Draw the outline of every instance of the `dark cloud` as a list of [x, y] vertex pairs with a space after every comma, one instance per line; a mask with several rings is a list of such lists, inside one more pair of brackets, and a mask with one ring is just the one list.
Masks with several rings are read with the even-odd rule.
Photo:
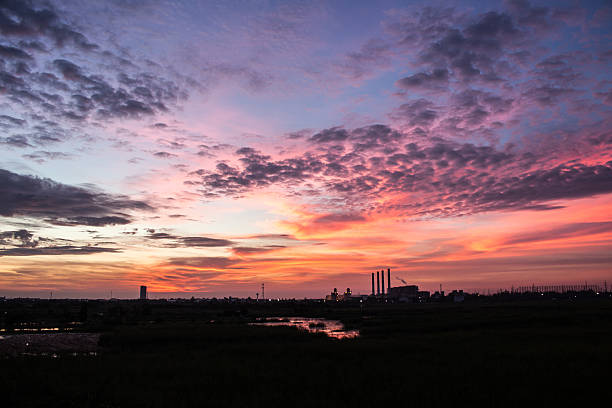
[[349, 223], [359, 221], [365, 221], [365, 217], [359, 214], [341, 213], [335, 213], [329, 214], [319, 216], [314, 219], [311, 223], [318, 224], [326, 224], [345, 223]]
[[411, 127], [429, 128], [438, 117], [438, 114], [434, 107], [434, 103], [423, 98], [400, 105], [392, 115], [393, 118], [401, 122], [405, 123]]
[[[473, 89], [468, 89], [450, 95], [449, 103], [444, 114], [440, 115], [439, 125], [434, 131], [442, 131], [446, 134], [456, 135], [464, 135], [467, 137], [473, 137], [475, 130], [482, 129], [482, 126], [489, 126], [495, 128], [502, 125], [492, 121], [492, 119], [510, 111], [514, 105], [514, 99], [510, 97], [497, 95], [491, 92]], [[398, 119], [406, 117], [411, 120], [412, 125], [417, 124], [424, 128], [428, 126], [428, 123], [418, 121], [420, 111], [416, 110], [409, 111], [404, 109]]]
[[130, 224], [133, 221], [126, 215], [122, 216], [104, 216], [100, 217], [82, 216], [77, 216], [69, 218], [63, 219], [45, 219], [45, 221], [51, 224], [61, 226], [75, 226], [79, 225], [94, 226], [121, 225]]
[[416, 268], [421, 267], [426, 269], [430, 272], [444, 272], [455, 271], [459, 273], [467, 271], [483, 271], [484, 276], [490, 277], [491, 273], [507, 273], [510, 269], [533, 270], [539, 266], [544, 266], [548, 269], [566, 270], [570, 274], [576, 269], [576, 265], [599, 265], [603, 268], [608, 267], [610, 258], [601, 247], [577, 253], [573, 251], [566, 253], [562, 251], [546, 252], [536, 255], [526, 255], [519, 258], [515, 256], [505, 256], [493, 258], [483, 257], [476, 257], [469, 259], [448, 261], [444, 260], [440, 261], [428, 259], [410, 258], [396, 259], [395, 261], [406, 268]]
[[391, 153], [393, 150], [393, 144], [401, 141], [405, 137], [400, 133], [385, 125], [378, 124], [354, 129], [350, 132], [349, 140], [352, 146], [354, 152], [370, 151], [378, 149], [382, 149], [386, 153]]
[[339, 127], [333, 127], [335, 128], [326, 129], [312, 136], [309, 140], [315, 143], [335, 143], [345, 141], [349, 136], [348, 132], [344, 129]]
[[[409, 13], [397, 13], [384, 25], [395, 41], [394, 50], [410, 61], [411, 74], [396, 81], [402, 103], [388, 115], [395, 125], [417, 137], [486, 143], [502, 148], [496, 143], [509, 141], [527, 151], [546, 148], [560, 157], [587, 154], [585, 132], [579, 131], [609, 115], [610, 96], [608, 83], [597, 73], [606, 72], [608, 65], [601, 47], [584, 46], [577, 49], [570, 43], [552, 49], [548, 47], [550, 41], [556, 41], [559, 35], [585, 23], [584, 11], [578, 8], [540, 7], [525, 1], [511, 1], [492, 12], [474, 13], [449, 8], [413, 7]], [[582, 123], [573, 127], [567, 123]]]
[[182, 141], [176, 140], [172, 141], [163, 139], [159, 139], [157, 142], [162, 146], [177, 150], [182, 149], [186, 146]]
[[[575, 90], [574, 83], [582, 77], [576, 69], [589, 61], [589, 55], [583, 52], [579, 57], [570, 54], [546, 56], [541, 62], [535, 58], [542, 54], [539, 40], [555, 31], [551, 29], [567, 23], [569, 16], [579, 14], [579, 10], [532, 6], [528, 1], [518, 0], [505, 2], [503, 10], [487, 12], [471, 17], [467, 17], [452, 9], [435, 9], [427, 7], [390, 23], [388, 28], [412, 54], [413, 64], [419, 72], [396, 81], [397, 87], [411, 91], [446, 90], [449, 84], [465, 86], [483, 85], [489, 88], [493, 86], [503, 86], [506, 93], [516, 90], [540, 104], [549, 106]], [[528, 71], [530, 64], [534, 69]]]
[[75, 85], [72, 90], [80, 93], [72, 96], [73, 102], [72, 106], [84, 113], [95, 110], [97, 116], [102, 118], [123, 117], [132, 117], [136, 118], [153, 114], [160, 111], [167, 111], [167, 104], [176, 102], [182, 95], [182, 91], [172, 82], [158, 78], [150, 74], [139, 73], [134, 76], [129, 76], [124, 73], [120, 74], [120, 83], [129, 86], [129, 89], [114, 86], [99, 75], [86, 75], [83, 69], [72, 62], [62, 59], [56, 59], [52, 63], [65, 80]]
[[509, 0], [505, 2], [511, 14], [521, 25], [533, 28], [536, 32], [550, 28], [553, 24], [550, 18], [551, 14], [551, 10], [547, 7], [532, 6], [528, 0]]
[[102, 247], [87, 245], [65, 245], [71, 240], [61, 239], [55, 239], [40, 237], [34, 237], [34, 233], [24, 229], [21, 230], [0, 232], [0, 245], [4, 247], [0, 249], [0, 256], [26, 256], [49, 255], [69, 255], [80, 254], [84, 255], [88, 254], [104, 252], [119, 252], [117, 248]]
[[543, 106], [550, 106], [558, 104], [561, 98], [565, 96], [571, 95], [576, 93], [577, 91], [571, 88], [544, 85], [531, 88], [527, 90], [523, 93], [524, 96], [535, 101]]
[[[448, 216], [464, 215], [490, 211], [530, 209], [539, 210], [549, 210], [560, 207], [544, 204], [550, 201], [588, 197], [612, 192], [612, 163], [590, 166], [574, 163], [563, 164], [550, 169], [540, 169], [506, 176], [503, 163], [493, 158], [486, 167], [487, 172], [459, 171], [455, 168], [450, 169], [436, 177], [432, 176], [436, 173], [407, 176], [403, 174], [395, 180], [397, 184], [391, 188], [395, 191], [416, 192], [424, 193], [429, 197], [419, 200], [411, 200], [407, 196], [405, 202], [391, 206], [398, 210], [421, 215]], [[501, 170], [495, 171], [493, 166], [498, 166]]]
[[298, 245], [303, 242], [295, 237], [295, 236], [287, 234], [259, 234], [257, 235], [253, 235], [234, 238], [239, 241], [235, 245], [235, 247], [250, 248], [284, 248]]
[[224, 239], [219, 239], [204, 237], [199, 237], [195, 236], [193, 237], [184, 237], [180, 238], [180, 240], [184, 246], [189, 247], [222, 247], [231, 246], [234, 242]]
[[237, 263], [239, 261], [224, 257], [177, 257], [175, 258], [170, 258], [169, 263], [176, 266], [180, 266], [197, 268], [208, 269], [225, 269]]
[[431, 73], [421, 72], [398, 80], [396, 84], [401, 88], [409, 90], [419, 89], [423, 90], [432, 89], [440, 89], [448, 84], [449, 74], [448, 70], [444, 68], [439, 69], [434, 69]]
[[[19, 147], [23, 148], [37, 146], [46, 146], [58, 143], [66, 140], [70, 137], [63, 132], [55, 127], [50, 123], [46, 129], [39, 126], [34, 126], [34, 132], [28, 133], [15, 134], [5, 139], [7, 144], [13, 144], [13, 147]], [[54, 157], [48, 157], [43, 153], [41, 158], [50, 159]], [[60, 158], [61, 155], [57, 155], [53, 158]]]
[[[502, 67], [503, 55], [507, 50], [516, 48], [525, 38], [528, 34], [524, 27], [517, 27], [515, 19], [510, 15], [504, 12], [489, 12], [480, 15], [465, 25], [439, 27], [436, 33], [432, 38], [431, 33], [418, 33], [422, 37], [428, 38], [423, 42], [420, 55], [421, 61], [441, 73], [443, 69], [449, 70], [450, 75], [464, 81], [481, 80], [487, 82], [500, 80], [498, 70]], [[418, 81], [418, 77], [413, 79]]]
[[91, 50], [97, 48], [97, 45], [90, 43], [84, 35], [74, 30], [67, 25], [63, 23], [57, 13], [49, 7], [34, 7], [31, 1], [24, 0], [9, 0], [3, 2], [0, 12], [0, 33], [8, 37], [28, 38], [43, 37], [51, 39], [57, 47], [63, 47], [69, 43], [82, 50]]
[[167, 152], [160, 151], [153, 154], [155, 156], [159, 158], [167, 159], [177, 157], [177, 156], [178, 155]]
[[287, 222], [287, 224], [297, 229], [301, 232], [307, 234], [315, 234], [321, 232], [337, 231], [349, 228], [355, 224], [364, 222], [368, 219], [364, 215], [354, 212], [331, 212], [333, 213], [319, 214], [294, 222]]
[[282, 249], [287, 247], [281, 245], [269, 245], [271, 246], [257, 247], [251, 247], [241, 246], [232, 248], [232, 252], [236, 255], [241, 256], [246, 256], [259, 254], [264, 253], [269, 253], [269, 252]]
[[9, 245], [20, 247], [27, 247], [29, 248], [38, 246], [38, 240], [33, 239], [34, 234], [24, 229], [15, 231], [8, 231], [0, 232], [0, 245], [4, 246]]
[[217, 157], [217, 153], [224, 150], [231, 149], [232, 147], [231, 145], [225, 144], [219, 144], [210, 146], [202, 144], [197, 146], [199, 147], [197, 148], [202, 149], [196, 155], [209, 158], [213, 158]]
[[82, 187], [71, 186], [59, 183], [52, 180], [25, 175], [20, 175], [0, 168], [0, 215], [7, 217], [20, 216], [38, 218], [42, 218], [51, 223], [65, 225], [91, 225], [98, 226], [112, 224], [124, 224], [131, 221], [130, 217], [121, 211], [151, 211], [152, 207], [142, 201], [132, 200], [125, 196], [113, 195]]
[[260, 235], [256, 235], [248, 236], [248, 238], [253, 239], [282, 239], [295, 240], [297, 239], [293, 236], [288, 234], [258, 234]]
[[0, 144], [4, 144], [11, 147], [21, 148], [32, 147], [27, 137], [23, 135], [14, 135], [16, 136], [12, 136], [1, 138], [0, 139]]
[[588, 143], [595, 146], [602, 145], [612, 145], [612, 129], [611, 131], [607, 131], [597, 134], [593, 135], [588, 138]]
[[47, 52], [47, 49], [45, 45], [39, 41], [34, 40], [30, 41], [25, 41], [21, 40], [23, 41], [19, 41], [19, 46], [25, 49], [40, 52]]
[[393, 52], [391, 44], [379, 39], [371, 39], [363, 45], [359, 51], [349, 53], [344, 57], [343, 61], [339, 62], [336, 66], [339, 72], [343, 75], [351, 79], [361, 79], [367, 76], [376, 69], [388, 66], [391, 60], [390, 58]]
[[470, 89], [469, 90], [465, 90], [452, 95], [453, 105], [455, 111], [466, 112], [472, 112], [475, 110], [481, 110], [492, 113], [502, 113], [506, 112], [510, 109], [513, 102], [511, 98], [504, 97], [485, 91]]
[[[322, 130], [321, 135], [342, 135], [321, 138], [323, 145], [328, 140], [339, 139], [345, 148], [336, 149], [334, 144], [322, 149], [316, 144], [312, 150], [291, 158], [276, 160], [252, 148], [242, 148], [237, 151], [240, 157], [236, 166], [224, 162], [217, 165], [216, 171], [200, 170], [190, 174], [200, 179], [188, 183], [200, 185], [205, 196], [235, 195], [270, 186], [281, 187], [285, 194], [301, 194], [306, 188], [311, 200], [328, 210], [342, 206], [346, 210], [339, 214], [334, 211], [310, 221], [310, 225], [357, 222], [362, 221], [368, 211], [396, 211], [407, 215], [428, 216], [453, 216], [489, 211], [516, 209], [549, 210], [560, 207], [555, 201], [612, 193], [612, 163], [586, 165], [577, 161], [554, 165], [546, 165], [547, 157], [530, 152], [521, 153], [511, 149], [499, 150], [492, 146], [453, 142], [439, 138], [420, 143], [405, 143], [410, 136], [381, 125], [376, 125], [350, 130], [333, 128], [328, 132]], [[506, 111], [514, 102], [483, 91], [467, 91], [456, 96], [467, 113], [482, 110], [488, 114]], [[432, 105], [425, 101], [416, 106], [425, 110]], [[471, 125], [475, 125], [480, 119], [474, 115]]]
[[262, 187], [281, 182], [286, 183], [297, 182], [307, 179], [314, 172], [319, 172], [323, 170], [316, 160], [312, 160], [308, 155], [301, 158], [276, 161], [271, 160], [270, 156], [262, 155], [253, 148], [242, 148], [237, 151], [244, 169], [240, 170], [225, 163], [217, 163], [216, 172], [211, 172], [201, 169], [190, 174], [202, 177], [205, 184], [216, 187], [209, 191], [212, 196], [217, 194], [212, 190], [218, 190], [224, 194], [235, 194], [254, 187]]
[[[11, 126], [23, 128], [20, 134], [6, 133], [0, 137], [0, 143], [15, 148], [25, 148], [46, 143], [63, 141], [73, 136], [82, 136], [82, 130], [77, 131], [77, 127], [89, 122], [93, 124], [118, 118], [140, 118], [167, 111], [175, 107], [188, 96], [187, 90], [200, 87], [196, 81], [156, 64], [146, 64], [116, 56], [112, 50], [102, 50], [66, 21], [66, 17], [51, 4], [26, 1], [4, 1], [0, 7], [0, 33], [3, 38], [0, 42], [0, 91], [14, 113], [24, 109], [36, 113], [28, 122], [19, 123], [10, 120], [10, 115], [0, 119], [0, 128]], [[62, 58], [50, 51], [62, 50]], [[49, 126], [50, 119], [55, 121], [54, 126]], [[35, 160], [45, 160], [41, 156]]]
[[87, 84], [89, 80], [86, 76], [81, 73], [81, 68], [75, 64], [69, 61], [61, 59], [57, 59], [53, 61], [53, 64], [62, 75], [64, 79], [71, 81], [82, 82]]
[[2, 57], [16, 59], [31, 60], [32, 56], [20, 49], [15, 47], [7, 46], [0, 45], [0, 56]]
[[40, 164], [48, 160], [60, 160], [58, 159], [64, 160], [69, 159], [73, 157], [73, 155], [65, 153], [59, 152], [41, 151], [37, 151], [32, 153], [22, 155], [23, 158], [34, 161]]
[[98, 247], [90, 246], [51, 246], [51, 247], [21, 248], [0, 249], [0, 256], [28, 256], [51, 255], [84, 255], [98, 253], [113, 253], [120, 252], [120, 250], [115, 248]]
[[[103, 101], [112, 103], [97, 111], [101, 118], [124, 117], [130, 117], [137, 118], [143, 115], [153, 115], [155, 111], [152, 107], [138, 100], [131, 99], [122, 92], [118, 92], [113, 95], [94, 95], [93, 98], [97, 97], [99, 102]], [[160, 103], [156, 107], [166, 110], [166, 106]]]
[[303, 130], [292, 132], [286, 133], [285, 136], [289, 139], [300, 139], [305, 138], [309, 135], [312, 134], [312, 130], [308, 129], [303, 129]]
[[16, 118], [6, 115], [0, 115], [0, 120], [2, 120], [2, 124], [0, 124], [0, 126], [8, 126], [6, 127], [13, 126], [22, 126], [27, 123], [26, 122], [25, 120]]
[[197, 236], [178, 236], [173, 234], [162, 232], [155, 232], [155, 230], [151, 230], [146, 238], [157, 240], [171, 240], [170, 246], [197, 247], [226, 247], [231, 246], [235, 243], [226, 239], [221, 239]]
[[149, 234], [146, 238], [153, 239], [178, 239], [178, 237], [174, 235], [167, 233], [161, 232], [157, 232], [156, 233], [154, 229], [149, 229], [146, 231], [150, 233]]
[[570, 163], [557, 166], [551, 169], [542, 169], [525, 173], [512, 177], [500, 177], [498, 182], [491, 186], [490, 190], [481, 189], [472, 195], [471, 199], [474, 206], [481, 209], [514, 208], [526, 206], [533, 203], [556, 200], [587, 197], [612, 192], [612, 161], [604, 164], [591, 166], [578, 163]]
[[572, 223], [551, 229], [514, 235], [502, 243], [505, 245], [512, 245], [519, 244], [542, 241], [546, 241], [577, 237], [596, 234], [612, 232], [612, 222], [589, 222], [585, 223]]

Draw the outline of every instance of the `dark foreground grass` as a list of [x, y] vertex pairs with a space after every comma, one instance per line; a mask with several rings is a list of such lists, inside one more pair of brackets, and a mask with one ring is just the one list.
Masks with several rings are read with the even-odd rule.
[[532, 303], [380, 307], [366, 312], [363, 319], [353, 311], [331, 313], [362, 329], [363, 336], [359, 339], [338, 341], [284, 327], [257, 327], [223, 321], [212, 324], [201, 322], [162, 323], [134, 326], [121, 326], [102, 336], [103, 351], [98, 357], [22, 358], [0, 360], [0, 405], [8, 407], [33, 406], [98, 407], [195, 407], [199, 406], [250, 407], [374, 406], [391, 404], [405, 406], [579, 406], [606, 404], [612, 395], [609, 384], [612, 356], [612, 303], [608, 301], [586, 301], [575, 303], [565, 302]]

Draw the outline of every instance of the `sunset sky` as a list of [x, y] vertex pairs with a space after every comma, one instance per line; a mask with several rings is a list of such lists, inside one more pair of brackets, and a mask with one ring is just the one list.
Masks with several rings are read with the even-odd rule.
[[137, 297], [139, 285], [148, 285], [152, 297], [192, 297], [254, 296], [264, 282], [268, 297], [322, 297], [335, 287], [363, 294], [370, 292], [370, 272], [391, 267], [393, 285], [416, 284], [425, 289], [493, 289], [522, 285], [612, 281], [612, 8], [608, 1], [495, 2], [327, 1], [106, 1], [64, 0], [47, 2], [10, 1], [0, 4], [0, 296], [109, 297]]

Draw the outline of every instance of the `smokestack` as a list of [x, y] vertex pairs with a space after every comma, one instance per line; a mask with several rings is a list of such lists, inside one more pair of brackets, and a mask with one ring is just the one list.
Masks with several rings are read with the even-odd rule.
[[381, 276], [382, 280], [381, 278], [382, 286], [381, 284], [382, 295], [386, 294], [385, 293], [385, 289], [384, 274], [384, 270], [385, 269], [381, 270]]
[[380, 294], [380, 272], [378, 271], [376, 272], [377, 278], [377, 295]]
[[372, 295], [375, 295], [375, 282], [374, 273], [372, 273], [371, 276]]
[[389, 267], [387, 271], [388, 283], [388, 288], [387, 293], [389, 293], [389, 289], [391, 288], [391, 282], [390, 273], [390, 269]]

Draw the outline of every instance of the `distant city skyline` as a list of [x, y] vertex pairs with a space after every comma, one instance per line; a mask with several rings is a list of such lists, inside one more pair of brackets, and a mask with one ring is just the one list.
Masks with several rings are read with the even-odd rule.
[[606, 1], [578, 2], [571, 1], [427, 2], [405, 1], [359, 2], [171, 2], [162, 0], [88, 2], [84, 1], [7, 1], [0, 6], [0, 296], [99, 298], [138, 298], [141, 284], [151, 297], [255, 297], [265, 282], [266, 298], [323, 297], [335, 288], [370, 294], [371, 273], [392, 268], [392, 286], [414, 283], [425, 290], [508, 288], [512, 286], [601, 283], [612, 278], [612, 6]]

